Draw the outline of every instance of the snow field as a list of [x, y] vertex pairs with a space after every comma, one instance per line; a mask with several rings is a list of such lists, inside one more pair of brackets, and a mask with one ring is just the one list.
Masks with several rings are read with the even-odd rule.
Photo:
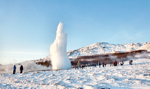
[[0, 88], [5, 89], [13, 89], [17, 88], [34, 89], [32, 88], [41, 89], [57, 89], [55, 88], [64, 89], [75, 89], [79, 88], [88, 89], [95, 89], [104, 88], [117, 89], [115, 88], [122, 89], [130, 88], [141, 89], [149, 89], [150, 87], [150, 59], [146, 59], [142, 58], [141, 59], [137, 59], [133, 60], [133, 65], [129, 65], [128, 62], [129, 61], [125, 62], [124, 66], [116, 66], [116, 67], [108, 65], [107, 66], [103, 68], [104, 67], [99, 68], [98, 66], [96, 67], [88, 67], [84, 69], [72, 69], [68, 70], [50, 71], [46, 71], [30, 72], [22, 74], [19, 74], [19, 73], [12, 75], [14, 74], [5, 73], [7, 74], [0, 74]]

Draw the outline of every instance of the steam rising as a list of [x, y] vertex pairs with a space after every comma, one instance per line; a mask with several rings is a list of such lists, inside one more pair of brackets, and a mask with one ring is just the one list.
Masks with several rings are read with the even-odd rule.
[[4, 65], [0, 65], [0, 73], [12, 73], [13, 71], [13, 66], [16, 65], [16, 73], [20, 73], [20, 65], [23, 65], [24, 69], [23, 72], [35, 71], [39, 70], [37, 71], [44, 70], [51, 69], [51, 67], [41, 66], [43, 65], [38, 65], [34, 62], [36, 61], [25, 61], [27, 62], [23, 62], [18, 64], [10, 64]]
[[53, 41], [55, 42], [51, 44], [50, 48], [50, 52], [52, 64], [52, 68], [53, 70], [62, 69], [67, 69], [71, 68], [71, 64], [69, 59], [67, 55], [66, 49], [67, 43], [67, 34], [63, 33], [63, 23], [60, 22], [57, 28], [56, 37], [55, 41]]

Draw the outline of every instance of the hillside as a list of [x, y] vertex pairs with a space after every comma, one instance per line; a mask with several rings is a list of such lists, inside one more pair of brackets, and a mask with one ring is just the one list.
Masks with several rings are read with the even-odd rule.
[[[74, 50], [67, 52], [68, 55], [71, 61], [72, 65], [77, 65], [75, 64], [79, 61], [84, 64], [92, 64], [92, 65], [97, 63], [100, 62], [105, 62], [110, 63], [112, 61], [116, 60], [120, 61], [124, 61], [128, 60], [128, 56], [135, 57], [137, 53], [138, 54], [143, 54], [143, 52], [147, 52], [149, 48], [150, 42], [140, 43], [121, 44], [111, 44], [104, 42], [99, 42], [101, 43], [97, 43], [84, 47]], [[50, 57], [51, 56], [48, 56], [43, 59], [38, 61], [37, 60], [37, 64], [45, 65], [50, 64], [51, 66]]]
[[68, 56], [71, 58], [72, 57], [84, 56], [88, 55], [103, 54], [109, 53], [122, 52], [127, 52], [140, 49], [146, 49], [147, 51], [147, 48], [142, 46], [149, 45], [150, 45], [150, 42], [141, 43], [137, 43], [123, 44], [111, 44], [104, 42], [99, 42], [101, 43], [97, 43], [84, 47], [80, 48], [76, 50], [73, 50], [68, 52]]
[[[136, 50], [145, 50], [150, 51], [150, 42], [141, 43], [137, 43], [121, 44], [110, 44], [106, 42], [98, 42], [100, 43], [95, 43], [91, 45], [77, 49], [69, 51], [67, 53], [70, 59], [71, 59], [81, 56], [87, 56], [99, 54], [115, 53], [117, 52], [121, 53], [122, 52], [128, 52]], [[50, 56], [48, 56], [42, 59], [45, 61], [46, 60], [50, 60]]]
[[146, 44], [142, 46], [138, 49], [142, 49], [150, 51], [150, 44]]

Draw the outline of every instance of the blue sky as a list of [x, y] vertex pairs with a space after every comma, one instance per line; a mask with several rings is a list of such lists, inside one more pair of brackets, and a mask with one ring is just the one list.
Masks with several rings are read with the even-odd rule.
[[68, 36], [67, 41], [68, 39], [67, 46], [67, 51], [77, 49], [98, 42], [106, 42], [114, 44], [121, 44], [143, 42], [149, 42], [150, 34], [149, 36], [150, 30], [150, 0], [43, 0], [45, 1], [39, 0], [0, 0], [0, 64], [5, 64], [19, 62], [27, 60], [31, 60], [43, 58], [49, 55], [49, 49], [55, 38], [57, 27], [60, 21], [64, 24], [64, 28]]

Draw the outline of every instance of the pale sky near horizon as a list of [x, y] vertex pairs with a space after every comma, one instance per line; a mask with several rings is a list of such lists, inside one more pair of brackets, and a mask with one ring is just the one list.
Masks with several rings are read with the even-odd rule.
[[39, 0], [0, 0], [0, 64], [4, 64], [20, 62], [28, 60], [33, 60], [37, 59], [44, 58], [49, 55], [49, 49], [51, 45], [55, 39], [57, 27], [60, 21], [64, 24], [64, 29], [68, 36], [67, 41], [68, 39], [67, 46], [67, 51], [73, 50], [99, 42], [107, 42], [113, 44], [124, 44], [128, 43], [149, 42], [150, 40], [150, 0], [43, 0], [45, 1]]

